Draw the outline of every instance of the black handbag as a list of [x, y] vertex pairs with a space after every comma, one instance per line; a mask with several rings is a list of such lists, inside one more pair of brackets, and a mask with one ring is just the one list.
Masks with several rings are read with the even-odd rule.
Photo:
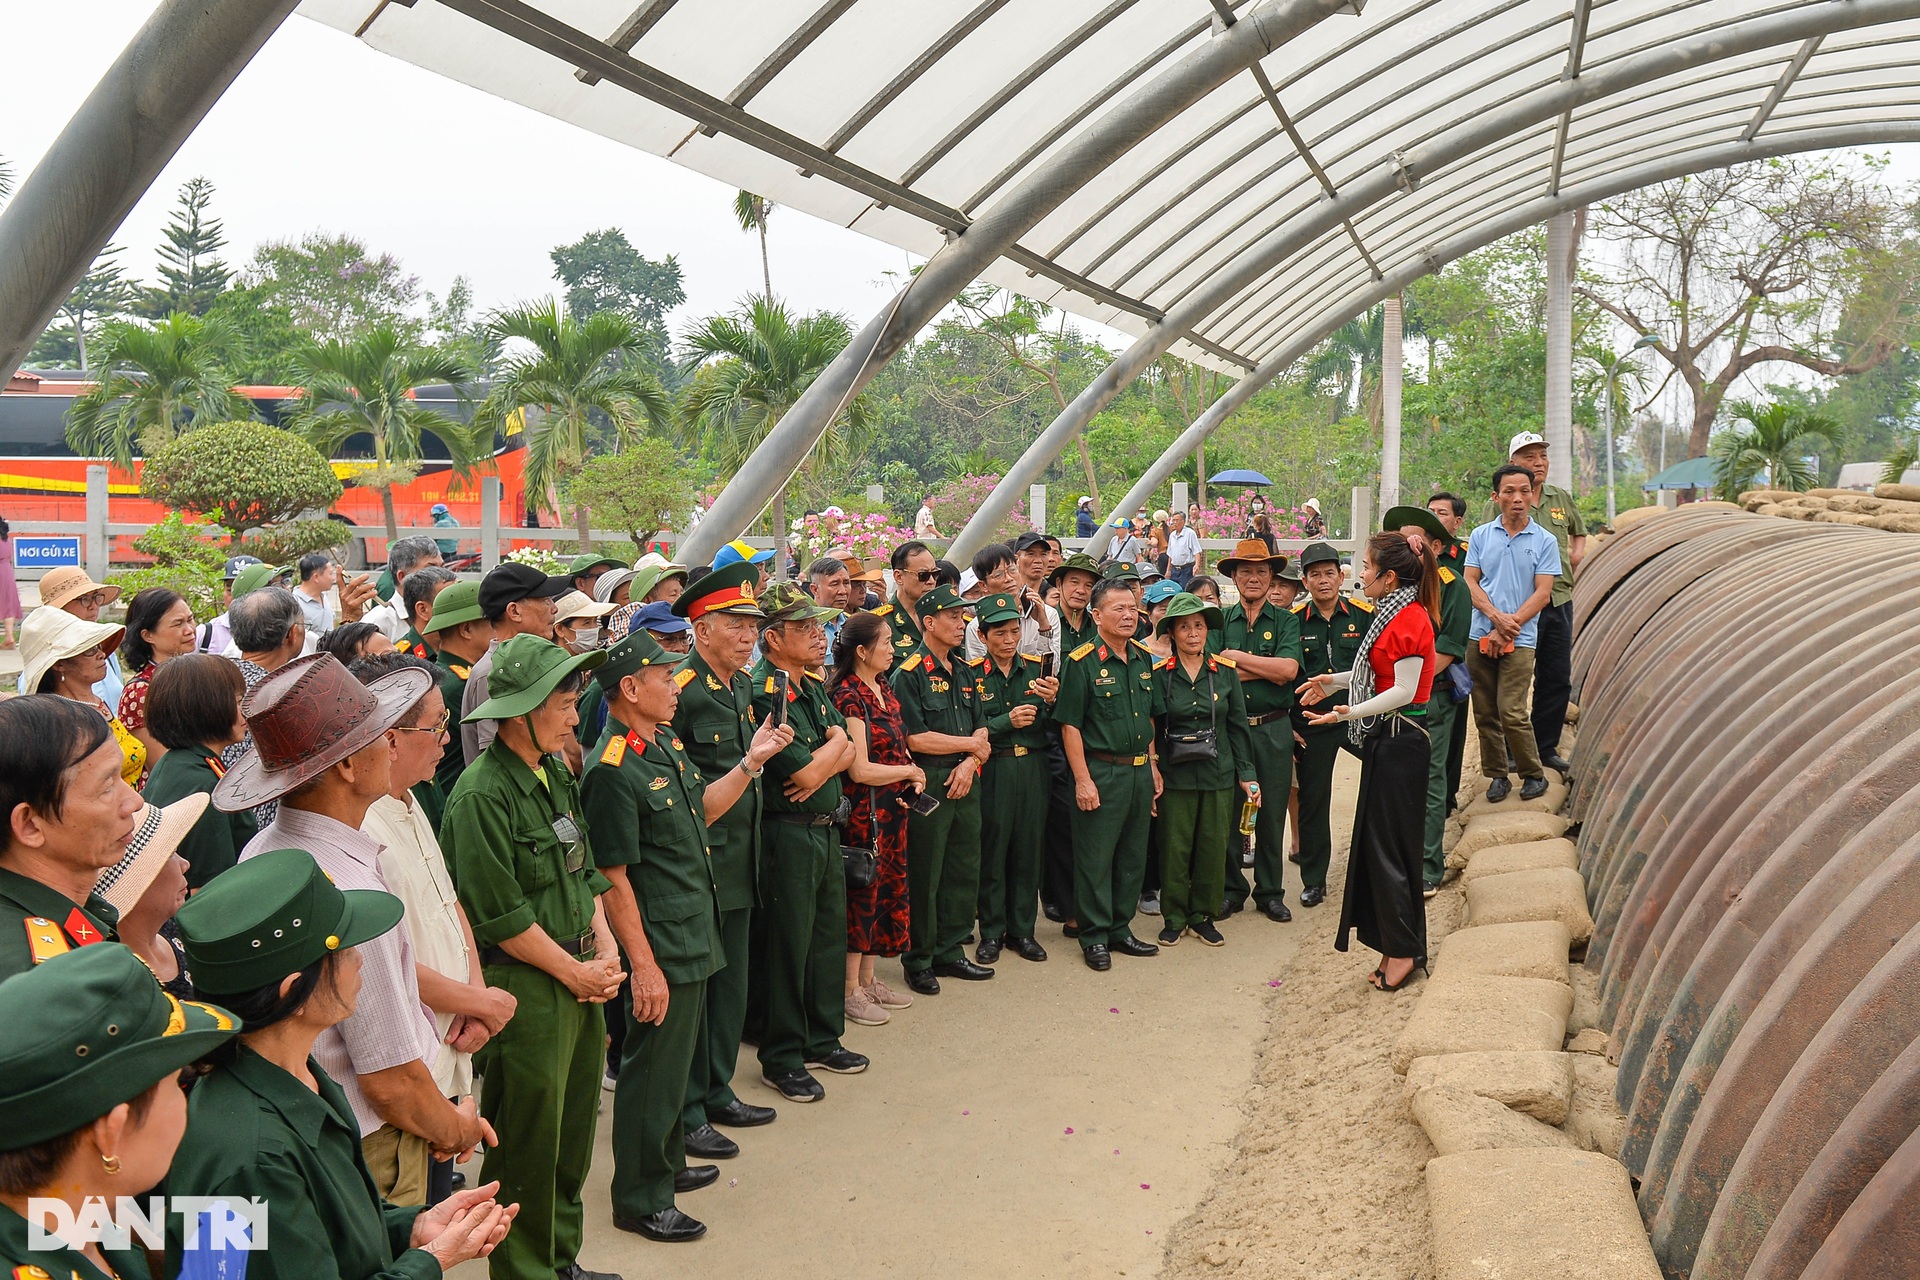
[[1163, 761], [1170, 766], [1216, 761], [1219, 757], [1217, 730], [1217, 693], [1214, 682], [1214, 671], [1209, 667], [1208, 684], [1210, 696], [1210, 724], [1207, 729], [1181, 734], [1168, 732], [1162, 754]]
[[846, 884], [849, 888], [862, 889], [872, 886], [877, 876], [878, 862], [877, 842], [878, 838], [877, 809], [873, 801], [874, 791], [869, 786], [870, 840], [868, 846], [844, 844], [844, 828], [840, 847]]

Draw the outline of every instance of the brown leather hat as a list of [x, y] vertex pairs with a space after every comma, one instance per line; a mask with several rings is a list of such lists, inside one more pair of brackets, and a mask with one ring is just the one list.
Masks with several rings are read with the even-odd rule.
[[242, 712], [253, 738], [253, 750], [241, 758], [213, 788], [214, 807], [224, 812], [242, 811], [282, 797], [362, 749], [400, 721], [434, 684], [433, 673], [417, 668], [394, 672], [364, 685], [330, 654], [302, 657], [273, 672], [242, 699]]
[[1265, 542], [1258, 539], [1245, 539], [1237, 542], [1232, 555], [1217, 562], [1217, 568], [1230, 575], [1241, 565], [1268, 564], [1277, 572], [1286, 566], [1287, 557], [1272, 553]]

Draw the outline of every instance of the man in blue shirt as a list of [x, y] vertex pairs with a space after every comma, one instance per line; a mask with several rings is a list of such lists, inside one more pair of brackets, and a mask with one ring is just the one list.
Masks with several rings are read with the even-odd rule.
[[1547, 786], [1529, 715], [1528, 692], [1534, 666], [1539, 614], [1549, 603], [1561, 560], [1555, 536], [1531, 518], [1533, 474], [1525, 467], [1509, 464], [1496, 469], [1491, 480], [1500, 518], [1472, 530], [1464, 570], [1474, 606], [1467, 661], [1473, 683], [1472, 702], [1480, 739], [1483, 772], [1489, 779], [1488, 800], [1498, 803], [1510, 795], [1509, 763], [1522, 779], [1522, 800], [1544, 796]]

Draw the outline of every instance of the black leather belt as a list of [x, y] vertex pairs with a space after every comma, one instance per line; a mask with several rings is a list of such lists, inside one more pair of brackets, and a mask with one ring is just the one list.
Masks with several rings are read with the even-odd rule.
[[992, 757], [1024, 757], [1038, 749], [1025, 746], [1018, 745], [992, 749]]
[[1147, 754], [1133, 755], [1121, 755], [1110, 753], [1094, 751], [1085, 751], [1084, 754], [1087, 758], [1113, 764], [1134, 767], [1145, 766], [1150, 759]]
[[[594, 936], [590, 932], [572, 940], [555, 939], [555, 944], [570, 955], [579, 958], [587, 958], [594, 949]], [[481, 961], [483, 965], [517, 965], [527, 963], [512, 956], [501, 947], [487, 947], [482, 950]]]
[[914, 763], [924, 768], [944, 768], [953, 767], [969, 757], [969, 753], [961, 753], [938, 755], [910, 753]]
[[806, 827], [820, 827], [832, 825], [834, 816], [830, 813], [811, 813], [763, 812], [762, 816], [765, 820]]
[[1282, 710], [1255, 716], [1249, 716], [1248, 721], [1249, 727], [1256, 727], [1288, 717], [1289, 711]]

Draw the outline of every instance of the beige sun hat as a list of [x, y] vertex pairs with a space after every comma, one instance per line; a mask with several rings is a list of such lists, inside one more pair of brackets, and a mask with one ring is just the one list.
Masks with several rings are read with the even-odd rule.
[[122, 626], [106, 623], [88, 622], [57, 608], [43, 606], [33, 610], [20, 630], [20, 650], [24, 667], [20, 688], [27, 693], [36, 692], [40, 683], [57, 662], [77, 656], [103, 644], [109, 654], [120, 646], [125, 630]]
[[124, 917], [136, 904], [210, 803], [210, 792], [194, 792], [164, 807], [148, 804], [121, 860], [101, 873], [94, 889]]
[[601, 619], [621, 607], [610, 603], [595, 601], [579, 590], [573, 590], [556, 600], [556, 621], [563, 623], [576, 618], [588, 618]]
[[83, 568], [63, 567], [48, 571], [39, 581], [40, 598], [43, 605], [59, 610], [78, 597], [97, 591], [107, 593], [107, 604], [118, 599], [122, 593], [122, 588], [115, 584], [94, 582]]

